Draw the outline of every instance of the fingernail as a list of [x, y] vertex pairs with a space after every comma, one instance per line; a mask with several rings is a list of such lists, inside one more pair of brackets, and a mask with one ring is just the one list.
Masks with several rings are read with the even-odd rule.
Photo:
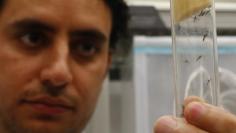
[[168, 117], [165, 117], [161, 118], [158, 122], [158, 127], [156, 131], [156, 133], [172, 133], [173, 132], [173, 128], [174, 130], [177, 126], [177, 124], [176, 120], [172, 119], [174, 118]]
[[189, 105], [189, 110], [187, 114], [188, 114], [188, 116], [192, 117], [190, 118], [196, 120], [200, 118], [198, 117], [200, 117], [205, 113], [206, 109], [206, 108], [203, 104], [196, 102], [194, 102]]

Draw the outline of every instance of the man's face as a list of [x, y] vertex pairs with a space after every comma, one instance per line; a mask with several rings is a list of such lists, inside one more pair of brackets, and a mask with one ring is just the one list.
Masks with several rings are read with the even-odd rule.
[[111, 16], [110, 11], [103, 0], [6, 0], [6, 4], [0, 14], [0, 132], [35, 133], [76, 133], [81, 131], [87, 122], [93, 111], [110, 61], [109, 48], [108, 44], [111, 30]]

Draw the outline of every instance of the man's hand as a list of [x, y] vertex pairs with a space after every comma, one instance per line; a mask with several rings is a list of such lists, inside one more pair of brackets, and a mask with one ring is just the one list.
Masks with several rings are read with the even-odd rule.
[[201, 99], [197, 97], [188, 97], [184, 102], [184, 118], [175, 118], [171, 116], [164, 116], [159, 119], [156, 123], [154, 129], [154, 133], [236, 133], [236, 116], [231, 114], [227, 112], [221, 108], [210, 105], [206, 103]]

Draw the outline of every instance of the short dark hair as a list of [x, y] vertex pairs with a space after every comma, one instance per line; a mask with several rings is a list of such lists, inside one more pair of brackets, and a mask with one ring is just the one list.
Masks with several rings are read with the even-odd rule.
[[125, 1], [123, 0], [105, 0], [106, 3], [109, 7], [111, 11], [112, 15], [112, 29], [110, 37], [110, 48], [115, 49], [116, 47], [116, 45], [119, 39], [128, 37], [129, 34], [128, 29], [129, 11], [129, 9]]

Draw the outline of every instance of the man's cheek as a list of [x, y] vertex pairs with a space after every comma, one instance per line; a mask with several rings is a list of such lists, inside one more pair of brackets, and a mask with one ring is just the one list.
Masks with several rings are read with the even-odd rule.
[[[96, 102], [98, 97], [101, 90], [101, 88], [103, 80], [100, 76], [92, 74], [87, 74], [89, 73], [82, 72], [81, 74], [80, 76], [78, 76], [75, 77], [75, 82], [76, 90], [78, 94], [82, 101], [87, 103], [87, 105], [91, 105], [94, 106], [95, 102]], [[81, 76], [82, 75], [84, 75], [85, 76]]]

